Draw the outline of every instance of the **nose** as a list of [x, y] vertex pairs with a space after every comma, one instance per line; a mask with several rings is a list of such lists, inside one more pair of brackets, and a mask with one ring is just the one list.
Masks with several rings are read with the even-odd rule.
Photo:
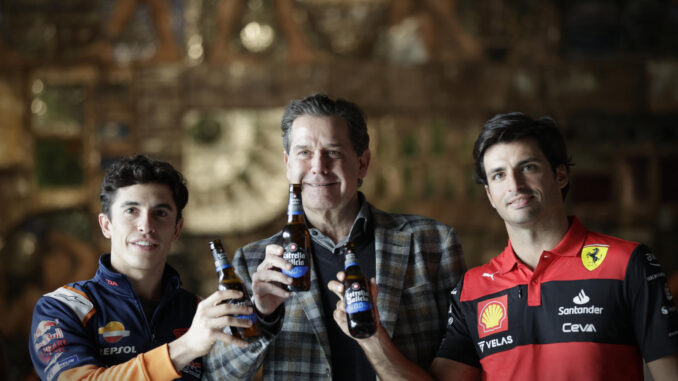
[[146, 212], [142, 212], [139, 217], [137, 223], [137, 230], [142, 233], [147, 234], [149, 234], [155, 232], [155, 227], [154, 227], [150, 213]]
[[312, 170], [314, 174], [320, 173], [321, 174], [327, 174], [328, 172], [327, 168], [328, 162], [327, 156], [323, 152], [319, 152], [321, 153], [314, 154], [312, 160]]
[[511, 191], [517, 192], [525, 188], [525, 179], [522, 172], [520, 171], [511, 171], [509, 175], [506, 177], [508, 177], [509, 185]]

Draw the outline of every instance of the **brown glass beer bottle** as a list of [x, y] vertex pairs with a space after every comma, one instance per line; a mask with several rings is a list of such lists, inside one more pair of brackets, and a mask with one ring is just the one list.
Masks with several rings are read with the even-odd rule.
[[367, 280], [361, 270], [356, 257], [354, 244], [351, 242], [347, 242], [342, 249], [344, 253], [345, 263], [344, 299], [348, 328], [351, 335], [357, 338], [366, 338], [372, 336], [376, 331], [376, 326], [373, 311], [373, 305], [370, 292], [368, 287]]
[[[235, 273], [227, 257], [220, 240], [214, 240], [209, 242], [209, 247], [214, 259], [215, 267], [218, 274], [218, 278], [219, 282], [218, 287], [219, 290], [234, 290], [241, 291], [243, 295], [241, 298], [225, 300], [223, 303], [227, 303], [246, 306], [254, 308], [248, 292], [243, 282]], [[253, 324], [249, 327], [230, 327], [232, 335], [246, 341], [251, 342], [257, 339], [261, 334], [260, 326], [254, 309], [250, 315], [238, 315], [237, 318], [251, 320]]]
[[283, 258], [294, 266], [291, 270], [283, 270], [282, 272], [293, 279], [293, 283], [285, 286], [288, 291], [308, 291], [310, 288], [311, 244], [310, 235], [306, 226], [301, 198], [301, 184], [290, 184], [289, 190], [288, 215], [288, 221], [282, 231], [283, 245], [284, 251]]

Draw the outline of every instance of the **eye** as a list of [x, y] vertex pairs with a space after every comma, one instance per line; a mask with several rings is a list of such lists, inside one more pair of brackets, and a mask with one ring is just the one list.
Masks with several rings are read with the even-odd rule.
[[125, 214], [136, 214], [137, 209], [133, 207], [128, 207], [130, 208], [126, 208], [124, 211]]
[[330, 158], [340, 158], [342, 157], [342, 153], [339, 151], [335, 150], [331, 150], [327, 152], [327, 153]]
[[169, 215], [169, 213], [167, 210], [163, 209], [159, 209], [154, 211], [154, 215], [157, 217], [165, 217]]
[[504, 177], [504, 173], [502, 172], [496, 172], [492, 174], [490, 178], [492, 181], [496, 181], [500, 180]]
[[533, 171], [537, 169], [537, 166], [535, 164], [531, 163], [529, 164], [525, 164], [523, 167], [523, 171], [529, 172]]

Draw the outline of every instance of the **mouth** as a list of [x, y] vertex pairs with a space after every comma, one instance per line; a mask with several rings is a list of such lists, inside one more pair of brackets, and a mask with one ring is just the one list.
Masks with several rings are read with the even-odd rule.
[[333, 186], [338, 184], [338, 182], [332, 182], [314, 183], [304, 182], [304, 185], [313, 188], [320, 188]]
[[157, 243], [151, 241], [145, 240], [138, 240], [140, 241], [135, 241], [131, 242], [132, 244], [133, 245], [143, 250], [150, 250], [155, 248], [159, 246]]
[[534, 199], [534, 196], [526, 194], [524, 194], [517, 197], [511, 199], [506, 205], [517, 209], [520, 208], [524, 207]]

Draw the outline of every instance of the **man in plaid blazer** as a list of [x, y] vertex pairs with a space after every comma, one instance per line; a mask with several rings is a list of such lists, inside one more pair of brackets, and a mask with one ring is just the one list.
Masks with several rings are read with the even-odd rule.
[[[236, 251], [233, 266], [252, 292], [257, 312], [266, 334], [246, 348], [217, 344], [204, 360], [203, 379], [252, 379], [262, 363], [264, 380], [304, 379], [373, 380], [378, 376], [383, 379], [391, 378], [383, 357], [387, 349], [428, 370], [440, 343], [447, 323], [448, 296], [464, 269], [461, 247], [452, 228], [428, 218], [412, 215], [389, 214], [372, 207], [358, 190], [370, 162], [369, 138], [362, 112], [355, 104], [318, 94], [289, 103], [282, 120], [284, 156], [289, 183], [301, 183], [304, 212], [312, 237], [311, 290], [306, 292], [286, 292], [279, 284], [290, 284], [291, 279], [279, 270], [292, 268], [282, 257], [282, 233], [248, 245]], [[348, 240], [355, 243], [361, 267], [371, 280], [371, 291], [376, 300], [377, 332], [367, 339], [353, 339], [347, 332], [340, 280], [344, 279], [343, 259], [337, 250]]]

